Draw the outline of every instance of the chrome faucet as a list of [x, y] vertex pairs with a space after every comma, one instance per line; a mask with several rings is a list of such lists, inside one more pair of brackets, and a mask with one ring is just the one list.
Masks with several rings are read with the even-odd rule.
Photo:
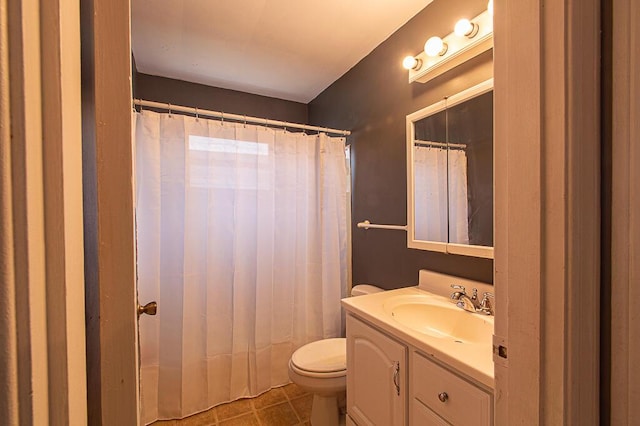
[[494, 315], [494, 309], [492, 299], [494, 299], [494, 295], [488, 292], [484, 292], [482, 301], [478, 299], [478, 292], [476, 288], [473, 288], [471, 297], [468, 295], [464, 286], [452, 284], [451, 287], [455, 290], [450, 297], [451, 301], [456, 304], [456, 306], [466, 311], [474, 313], [479, 312], [488, 315]]
[[451, 287], [455, 290], [450, 297], [452, 302], [462, 309], [469, 312], [476, 312], [480, 308], [480, 304], [477, 297], [477, 290], [478, 289], [474, 288], [471, 296], [468, 295], [464, 286], [452, 284]]

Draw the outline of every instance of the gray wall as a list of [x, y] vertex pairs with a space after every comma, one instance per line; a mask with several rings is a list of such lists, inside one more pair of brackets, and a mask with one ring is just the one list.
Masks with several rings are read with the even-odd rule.
[[406, 180], [405, 119], [406, 115], [480, 82], [492, 77], [492, 57], [490, 51], [427, 83], [408, 83], [408, 73], [400, 66], [404, 56], [417, 54], [423, 47], [425, 40], [432, 35], [445, 35], [451, 32], [458, 18], [475, 16], [486, 8], [486, 0], [436, 0], [395, 33], [309, 104], [309, 119], [312, 124], [352, 130], [348, 143], [352, 145], [353, 282], [374, 284], [389, 289], [417, 284], [418, 270], [423, 268], [487, 282], [493, 282], [493, 262], [489, 260], [408, 249], [405, 232], [386, 230], [363, 230], [355, 227], [357, 222], [367, 219], [374, 223], [393, 224], [406, 224]]
[[134, 98], [199, 108], [270, 119], [306, 124], [308, 119], [307, 108], [306, 104], [220, 88], [134, 72], [133, 83]]

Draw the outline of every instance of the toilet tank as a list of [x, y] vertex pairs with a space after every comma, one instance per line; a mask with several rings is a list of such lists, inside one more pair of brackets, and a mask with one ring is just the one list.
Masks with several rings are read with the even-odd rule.
[[378, 287], [372, 285], [364, 284], [360, 284], [355, 286], [354, 286], [351, 291], [351, 296], [358, 296], [376, 293], [384, 291], [384, 290]]

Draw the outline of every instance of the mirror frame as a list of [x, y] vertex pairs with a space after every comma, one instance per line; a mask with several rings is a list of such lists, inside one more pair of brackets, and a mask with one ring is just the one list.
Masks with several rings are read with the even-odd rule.
[[[413, 142], [415, 138], [415, 132], [413, 123], [433, 114], [437, 113], [475, 97], [493, 90], [493, 77], [474, 86], [410, 114], [406, 116], [406, 129], [407, 141], [406, 145], [407, 155], [407, 244], [409, 248], [420, 249], [445, 253], [492, 259], [494, 258], [494, 247], [422, 240], [415, 239], [415, 216], [414, 212], [415, 204], [414, 196], [413, 161]], [[495, 198], [493, 205], [495, 218]], [[495, 234], [495, 222], [492, 230]], [[495, 163], [495, 148], [493, 154]], [[495, 186], [495, 172], [494, 175], [494, 188]]]

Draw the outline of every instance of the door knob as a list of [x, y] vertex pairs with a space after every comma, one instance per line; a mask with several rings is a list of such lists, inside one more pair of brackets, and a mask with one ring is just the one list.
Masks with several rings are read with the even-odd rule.
[[137, 310], [138, 317], [143, 314], [152, 315], [156, 315], [157, 311], [157, 303], [154, 301], [148, 303], [143, 306], [138, 305]]

